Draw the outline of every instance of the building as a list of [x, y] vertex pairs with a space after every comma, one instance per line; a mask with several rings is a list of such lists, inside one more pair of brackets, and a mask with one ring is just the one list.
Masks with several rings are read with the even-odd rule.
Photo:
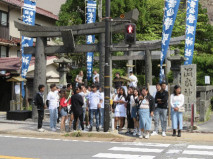
[[[21, 0], [1, 0], [0, 3], [0, 84], [1, 88], [0, 99], [0, 111], [8, 111], [10, 107], [10, 100], [15, 100], [15, 96], [13, 96], [14, 92], [14, 85], [10, 82], [5, 81], [14, 76], [20, 76], [21, 60], [21, 54], [20, 50], [21, 36], [19, 31], [15, 28], [14, 23], [15, 20], [21, 20], [21, 15], [23, 3]], [[36, 10], [36, 25], [53, 26], [58, 18], [57, 16], [50, 12], [41, 8], [37, 7]], [[57, 57], [47, 57], [47, 83], [59, 83], [59, 74], [57, 71], [57, 65], [53, 62]], [[34, 63], [36, 59], [32, 58], [27, 75], [26, 92], [26, 101], [32, 100], [32, 89], [34, 73]], [[50, 39], [47, 44], [51, 44], [53, 43]]]

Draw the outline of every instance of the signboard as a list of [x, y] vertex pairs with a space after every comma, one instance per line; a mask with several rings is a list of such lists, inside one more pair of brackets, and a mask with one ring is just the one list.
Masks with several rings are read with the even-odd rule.
[[181, 68], [181, 90], [184, 95], [185, 107], [187, 112], [191, 111], [191, 106], [192, 104], [196, 105], [196, 84], [197, 76], [196, 78], [197, 72], [197, 68], [195, 64], [191, 64], [193, 65], [182, 65]]
[[210, 84], [210, 76], [205, 76], [205, 84]]

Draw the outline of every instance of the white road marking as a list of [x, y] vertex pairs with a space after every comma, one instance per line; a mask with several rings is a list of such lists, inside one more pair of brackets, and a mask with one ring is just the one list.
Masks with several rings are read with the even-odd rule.
[[176, 159], [205, 159], [203, 158], [192, 158], [181, 157], [179, 158]]
[[213, 152], [209, 151], [200, 151], [190, 150], [186, 150], [182, 152], [184, 153], [183, 154], [197, 155], [202, 155], [209, 156], [213, 156]]
[[182, 150], [169, 150], [169, 151], [165, 153], [169, 154], [177, 154], [182, 152]]
[[190, 145], [186, 148], [193, 149], [200, 149], [209, 150], [213, 150], [213, 146], [197, 145]]
[[169, 147], [170, 145], [171, 144], [167, 144], [153, 143], [123, 143], [123, 145], [128, 145], [137, 146], [141, 146], [154, 147]]
[[136, 152], [147, 152], [160, 153], [164, 150], [162, 149], [154, 149], [142, 148], [138, 148], [124, 147], [113, 147], [108, 150], [115, 151], [121, 151]]
[[105, 153], [100, 153], [98, 154], [93, 156], [93, 158], [104, 158], [119, 159], [153, 159], [156, 157], [154, 156], [142, 155], [138, 155], [124, 154], [119, 154]]

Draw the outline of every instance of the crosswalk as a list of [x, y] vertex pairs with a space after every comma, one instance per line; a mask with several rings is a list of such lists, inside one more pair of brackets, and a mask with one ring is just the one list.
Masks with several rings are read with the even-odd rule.
[[205, 145], [191, 145], [186, 143], [174, 144], [151, 143], [138, 143], [135, 142], [131, 143], [117, 143], [110, 148], [105, 151], [106, 152], [101, 152], [91, 157], [96, 158], [97, 158], [104, 159], [102, 158], [109, 159], [213, 159], [213, 146]]

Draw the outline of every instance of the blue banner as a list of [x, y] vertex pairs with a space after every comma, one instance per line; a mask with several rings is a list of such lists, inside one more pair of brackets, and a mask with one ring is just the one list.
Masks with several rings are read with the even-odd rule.
[[[87, 24], [91, 23], [95, 23], [96, 19], [96, 1], [87, 1], [86, 14], [86, 22]], [[88, 52], [87, 55], [87, 78], [89, 81], [92, 77], [93, 62], [93, 58], [94, 54], [93, 52]], [[89, 44], [93, 44], [95, 41], [95, 35], [88, 35], [86, 38], [86, 43]]]
[[185, 49], [185, 56], [187, 60], [186, 60], [184, 64], [187, 65], [192, 64], [194, 48], [195, 39], [196, 29], [198, 13], [198, 1], [200, 0], [188, 0], [187, 3], [187, 10], [186, 27], [186, 32]]
[[[27, 73], [28, 69], [31, 59], [32, 54], [25, 54], [24, 51], [24, 47], [28, 47], [33, 46], [33, 38], [30, 38], [22, 36], [21, 48], [22, 52], [22, 61], [21, 76], [22, 78], [26, 78]], [[36, 7], [36, 2], [29, 0], [24, 0], [23, 13], [22, 18], [23, 16], [23, 22], [29, 25], [35, 25], [35, 21]], [[25, 95], [24, 82], [22, 82], [22, 97], [24, 98]]]
[[166, 0], [165, 2], [164, 17], [163, 24], [162, 41], [161, 55], [160, 66], [160, 82], [164, 81], [163, 80], [163, 76], [165, 76], [163, 70], [163, 64], [165, 60], [167, 53], [173, 28], [176, 18], [180, 2], [180, 0]]

